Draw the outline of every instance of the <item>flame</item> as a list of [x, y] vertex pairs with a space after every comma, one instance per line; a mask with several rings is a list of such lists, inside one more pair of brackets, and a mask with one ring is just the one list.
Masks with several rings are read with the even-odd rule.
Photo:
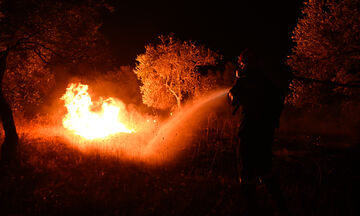
[[72, 83], [66, 90], [66, 93], [61, 98], [64, 102], [68, 112], [63, 119], [62, 123], [65, 128], [87, 139], [93, 139], [104, 138], [117, 133], [132, 133], [136, 131], [128, 128], [123, 122], [125, 113], [125, 108], [124, 104], [110, 97], [105, 100], [101, 98], [97, 101], [93, 103], [88, 92], [88, 85], [84, 85], [80, 83], [76, 84]]

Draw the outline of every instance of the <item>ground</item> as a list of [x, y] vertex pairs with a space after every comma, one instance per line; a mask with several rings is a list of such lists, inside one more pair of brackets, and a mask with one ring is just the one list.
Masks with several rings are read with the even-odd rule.
[[[0, 191], [1, 215], [243, 215], [247, 205], [241, 185], [237, 181], [234, 147], [237, 141], [227, 129], [216, 127], [203, 127], [187, 149], [169, 164], [155, 167], [151, 167], [143, 163], [123, 161], [119, 158], [98, 154], [85, 154], [67, 144], [63, 137], [35, 138], [20, 134], [20, 149], [21, 161], [18, 167], [1, 166]], [[279, 179], [290, 209], [293, 215], [357, 215], [355, 201], [358, 194], [360, 175], [357, 166], [359, 159], [359, 148], [344, 137], [313, 134], [298, 134], [278, 131], [274, 146], [274, 172]], [[257, 187], [258, 215], [277, 215], [274, 202], [264, 186], [260, 184]]]

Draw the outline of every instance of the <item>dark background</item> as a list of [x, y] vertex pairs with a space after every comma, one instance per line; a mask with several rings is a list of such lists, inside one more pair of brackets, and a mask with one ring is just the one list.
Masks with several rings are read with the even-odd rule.
[[115, 7], [115, 12], [104, 15], [104, 23], [102, 30], [111, 45], [112, 53], [119, 65], [134, 65], [136, 56], [144, 51], [144, 46], [150, 43], [156, 42], [158, 36], [162, 34], [166, 35], [172, 33], [182, 40], [192, 40], [204, 45], [223, 54], [225, 59], [234, 61], [243, 48], [256, 45], [265, 47], [278, 56], [285, 56], [289, 54], [292, 45], [291, 36], [298, 19], [301, 14], [302, 0], [278, 1], [266, 1], [266, 2], [246, 0], [236, 1], [222, 1], [192, 2], [180, 1], [156, 2], [148, 1], [144, 2], [140, 1], [133, 1], [132, 3], [113, 0], [109, 2]]

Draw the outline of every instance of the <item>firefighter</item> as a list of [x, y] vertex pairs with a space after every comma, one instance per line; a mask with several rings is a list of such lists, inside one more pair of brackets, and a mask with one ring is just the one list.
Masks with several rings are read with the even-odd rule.
[[278, 204], [278, 210], [284, 215], [288, 213], [285, 203], [285, 201], [279, 186], [272, 173], [272, 150], [275, 128], [279, 127], [279, 120], [283, 105], [285, 94], [282, 88], [276, 85], [276, 82], [272, 81], [277, 78], [271, 77], [271, 72], [267, 71], [267, 65], [269, 71], [271, 67], [266, 64], [267, 59], [259, 52], [253, 49], [245, 49], [240, 55], [238, 60], [239, 68], [237, 72], [237, 79], [235, 85], [228, 91], [228, 98], [231, 105], [235, 107], [234, 113], [239, 110], [242, 114], [242, 117], [238, 136], [240, 141], [237, 148], [238, 164], [241, 164], [241, 170], [239, 174], [239, 180], [242, 185], [247, 197], [249, 211], [256, 209], [256, 185], [260, 183], [264, 183], [267, 189]]

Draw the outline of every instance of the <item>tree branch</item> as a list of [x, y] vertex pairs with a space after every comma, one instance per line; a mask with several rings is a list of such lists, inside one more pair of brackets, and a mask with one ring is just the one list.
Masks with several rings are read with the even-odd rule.
[[60, 57], [64, 58], [63, 56], [54, 50], [41, 43], [37, 42], [29, 41], [21, 43], [24, 44], [28, 44], [40, 47], [51, 52], [52, 53]]
[[[327, 85], [339, 87], [352, 88], [360, 88], [360, 84], [344, 84], [330, 81], [326, 81], [315, 79], [304, 77], [297, 76], [293, 76], [293, 79], [301, 81], [304, 81], [314, 83], [319, 83]], [[351, 82], [354, 83], [358, 83], [356, 82]]]
[[168, 89], [171, 94], [173, 94], [173, 95], [176, 99], [177, 101], [178, 99], [179, 98], [174, 90], [172, 90], [167, 82], [168, 82], [168, 78], [165, 84], [164, 84], [167, 89]]
[[43, 55], [39, 49], [35, 49], [33, 50], [36, 55], [37, 53], [37, 55], [44, 63], [48, 64], [49, 63], [46, 59], [46, 56]]
[[42, 32], [43, 31], [45, 30], [43, 28], [42, 30], [36, 31], [32, 33], [17, 40], [14, 45], [8, 47], [9, 50], [17, 49], [18, 47], [19, 46], [24, 43], [27, 41], [25, 40], [28, 40], [34, 36]]

